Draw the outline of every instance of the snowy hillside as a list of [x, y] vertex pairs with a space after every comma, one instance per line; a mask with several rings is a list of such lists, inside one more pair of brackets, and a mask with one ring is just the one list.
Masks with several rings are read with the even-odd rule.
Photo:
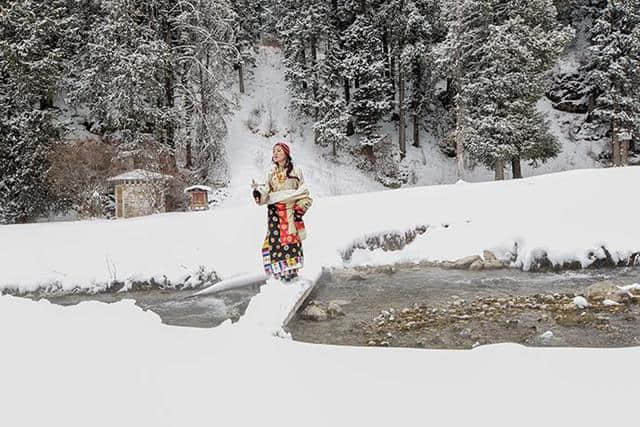
[[341, 162], [340, 158], [334, 160], [320, 147], [314, 146], [309, 128], [303, 124], [289, 110], [290, 99], [288, 95], [280, 50], [276, 48], [262, 47], [257, 57], [257, 65], [248, 81], [245, 94], [240, 95], [238, 109], [230, 120], [227, 147], [230, 169], [229, 197], [223, 202], [223, 207], [243, 206], [251, 201], [249, 187], [252, 178], [258, 180], [263, 178], [271, 163], [272, 145], [279, 141], [285, 141], [290, 144], [294, 163], [302, 167], [305, 179], [316, 197], [321, 196], [329, 196], [382, 190], [384, 187], [352, 166]]
[[[252, 178], [261, 178], [269, 166], [272, 146], [276, 141], [286, 141], [291, 145], [294, 162], [303, 168], [305, 177], [316, 196], [326, 196], [376, 191], [386, 189], [374, 177], [357, 169], [351, 157], [340, 151], [335, 159], [329, 149], [313, 145], [312, 127], [290, 109], [290, 97], [284, 77], [284, 67], [280, 50], [272, 47], [260, 47], [256, 66], [248, 80], [246, 93], [239, 96], [237, 109], [230, 120], [227, 146], [230, 174], [229, 195], [222, 206], [241, 206], [249, 201], [248, 188]], [[569, 136], [570, 129], [584, 120], [584, 115], [563, 112], [552, 109], [550, 100], [543, 97], [538, 104], [538, 110], [548, 113], [552, 132], [562, 144], [562, 150], [557, 157], [535, 167], [523, 163], [523, 176], [532, 176], [575, 169], [596, 168], [602, 165], [595, 160], [603, 148], [600, 142], [577, 140]], [[425, 134], [422, 148], [416, 148], [409, 144], [407, 156], [404, 162], [409, 172], [409, 182], [406, 186], [449, 184], [456, 182], [455, 159], [446, 156], [438, 147], [438, 141], [433, 135]], [[481, 166], [468, 166], [463, 179], [468, 182], [492, 181], [495, 173]], [[383, 127], [392, 137], [392, 143], [397, 144], [397, 129], [390, 123]]]

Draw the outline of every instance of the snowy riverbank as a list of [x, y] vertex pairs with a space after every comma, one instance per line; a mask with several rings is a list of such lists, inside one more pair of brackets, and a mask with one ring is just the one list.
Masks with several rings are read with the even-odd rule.
[[[579, 170], [510, 181], [423, 187], [316, 199], [306, 219], [310, 237], [305, 243], [307, 262], [305, 273], [314, 278], [322, 267], [388, 264], [406, 262], [453, 260], [491, 250], [501, 259], [511, 259], [510, 266], [527, 270], [539, 259], [546, 258], [553, 264], [576, 263], [586, 267], [608, 255], [614, 261], [625, 260], [640, 251], [640, 228], [636, 227], [640, 201], [626, 190], [632, 182], [640, 182], [640, 168], [629, 167], [603, 170]], [[264, 209], [247, 201], [246, 206], [191, 213], [170, 213], [131, 219], [0, 226], [0, 288], [27, 291], [54, 285], [61, 289], [103, 289], [114, 281], [129, 284], [144, 281], [190, 286], [197, 285], [205, 275], [214, 272], [221, 278], [260, 271], [259, 246], [265, 231], [266, 221]], [[393, 251], [358, 249], [368, 236], [389, 233], [402, 234], [417, 227], [426, 227], [426, 231], [401, 250]]]

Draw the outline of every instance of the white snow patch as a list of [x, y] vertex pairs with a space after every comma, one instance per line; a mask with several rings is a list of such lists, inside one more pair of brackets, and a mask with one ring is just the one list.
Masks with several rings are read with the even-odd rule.
[[579, 309], [583, 309], [589, 307], [590, 304], [588, 302], [585, 297], [581, 296], [576, 296], [575, 298], [574, 296], [573, 302]]

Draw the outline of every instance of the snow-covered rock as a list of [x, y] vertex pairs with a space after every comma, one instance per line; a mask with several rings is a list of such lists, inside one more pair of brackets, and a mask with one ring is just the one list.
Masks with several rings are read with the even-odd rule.
[[548, 340], [554, 337], [554, 335], [552, 331], [549, 330], [539, 335], [539, 339], [540, 338], [543, 340]]
[[590, 304], [589, 303], [585, 297], [581, 296], [577, 296], [573, 298], [573, 304], [575, 304], [577, 308], [582, 309], [589, 307]]
[[594, 284], [589, 286], [586, 290], [586, 296], [589, 300], [594, 301], [601, 301], [605, 299], [610, 299], [616, 301], [619, 299], [618, 294], [619, 287], [613, 282], [608, 280], [605, 280]]

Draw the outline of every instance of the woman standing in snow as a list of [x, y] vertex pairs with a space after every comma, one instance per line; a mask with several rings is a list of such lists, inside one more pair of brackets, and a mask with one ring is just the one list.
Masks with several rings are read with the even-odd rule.
[[263, 265], [266, 274], [288, 282], [297, 277], [299, 270], [303, 267], [304, 259], [302, 243], [306, 236], [305, 227], [302, 218], [310, 206], [312, 202], [300, 168], [293, 165], [289, 146], [282, 141], [274, 145], [272, 155], [273, 166], [267, 174], [264, 183], [252, 182], [253, 196], [258, 205], [268, 205], [268, 231], [262, 247]]

